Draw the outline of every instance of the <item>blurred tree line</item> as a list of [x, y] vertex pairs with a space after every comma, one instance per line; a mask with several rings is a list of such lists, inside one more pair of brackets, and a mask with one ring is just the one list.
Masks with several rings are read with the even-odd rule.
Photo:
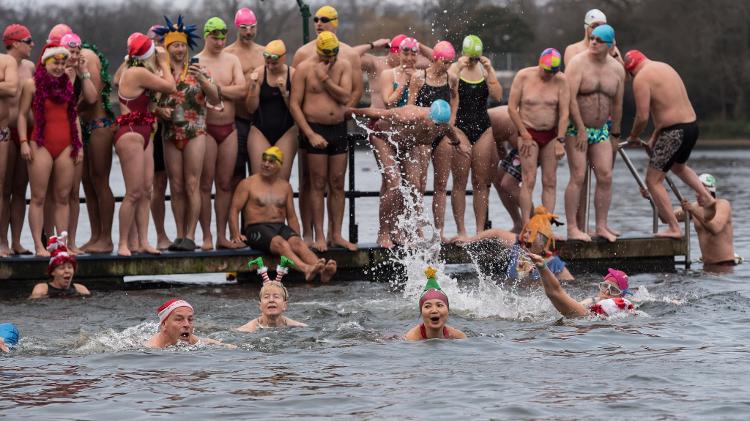
[[[330, 0], [340, 13], [339, 37], [352, 46], [404, 32], [429, 45], [443, 39], [450, 40], [458, 50], [463, 36], [472, 32], [483, 39], [486, 53], [497, 60], [513, 53], [512, 67], [518, 68], [534, 64], [537, 53], [548, 47], [554, 47], [562, 52], [566, 46], [583, 38], [583, 15], [591, 7], [603, 10], [617, 33], [617, 43], [622, 52], [635, 48], [642, 50], [650, 58], [671, 64], [683, 77], [696, 110], [708, 129], [716, 136], [746, 136], [750, 111], [750, 55], [747, 51], [750, 47], [750, 2], [731, 0], [450, 0], [382, 0], [378, 2], [358, 0]], [[68, 23], [84, 40], [95, 43], [108, 57], [115, 68], [126, 52], [125, 39], [134, 31], [145, 32], [151, 24], [163, 23], [162, 15], [175, 16], [182, 13], [188, 22], [201, 26], [211, 16], [221, 16], [230, 26], [230, 41], [234, 41], [233, 16], [238, 7], [251, 7], [259, 19], [258, 42], [264, 43], [277, 38], [283, 38], [291, 52], [302, 44], [301, 20], [297, 2], [292, 0], [195, 0], [182, 7], [157, 1], [140, 0], [97, 2], [81, 0], [70, 4], [56, 3], [54, 7], [29, 7], [22, 3], [18, 5], [0, 4], [1, 25], [19, 21], [28, 26], [36, 40], [35, 55], [39, 53], [50, 27], [59, 22]], [[632, 97], [626, 96], [626, 123], [632, 114]], [[309, 1], [312, 13], [326, 2]]]

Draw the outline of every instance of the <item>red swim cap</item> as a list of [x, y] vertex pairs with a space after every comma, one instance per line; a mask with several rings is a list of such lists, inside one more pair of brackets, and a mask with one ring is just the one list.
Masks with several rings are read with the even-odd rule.
[[626, 71], [632, 75], [637, 66], [641, 63], [647, 59], [647, 58], [643, 53], [638, 50], [630, 50], [625, 54], [624, 61], [624, 66]]
[[389, 50], [391, 54], [398, 54], [399, 52], [399, 48], [402, 41], [407, 38], [407, 36], [403, 34], [399, 34], [392, 38], [389, 45], [390, 46], [390, 50]]
[[6, 27], [3, 33], [3, 42], [6, 47], [10, 47], [13, 42], [22, 40], [31, 37], [31, 33], [26, 26], [19, 24], [11, 24]]

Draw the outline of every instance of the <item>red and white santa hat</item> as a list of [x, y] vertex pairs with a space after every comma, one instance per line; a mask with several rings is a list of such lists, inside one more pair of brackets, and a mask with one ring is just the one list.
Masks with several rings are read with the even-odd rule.
[[175, 309], [182, 307], [187, 307], [193, 310], [193, 308], [187, 301], [177, 298], [173, 298], [163, 303], [157, 310], [157, 314], [160, 320], [160, 324], [164, 322]]
[[58, 266], [65, 263], [71, 263], [76, 271], [77, 269], [77, 262], [75, 256], [69, 253], [66, 244], [67, 236], [67, 232], [63, 231], [59, 236], [51, 236], [48, 240], [47, 251], [50, 252], [50, 259], [48, 267], [48, 274], [51, 274], [54, 269]]
[[130, 35], [127, 41], [128, 49], [128, 55], [132, 58], [140, 61], [144, 61], [151, 57], [155, 52], [155, 44], [148, 36], [137, 32]]

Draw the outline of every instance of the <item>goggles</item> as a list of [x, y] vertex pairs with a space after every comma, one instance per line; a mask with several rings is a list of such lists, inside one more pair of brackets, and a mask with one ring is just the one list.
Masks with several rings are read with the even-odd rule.
[[286, 54], [280, 54], [282, 55], [269, 53], [264, 51], [263, 54], [264, 58], [266, 59], [277, 60], [284, 56]]
[[593, 23], [586, 25], [588, 26], [592, 29], [594, 29], [604, 24], [603, 22], [593, 22]]
[[324, 16], [320, 17], [316, 16], [313, 19], [314, 23], [322, 22], [323, 23], [329, 23], [332, 21], [337, 20], [337, 16], [336, 18], [331, 18]]
[[264, 153], [262, 155], [262, 161], [265, 162], [273, 163], [277, 163], [281, 164], [281, 163], [276, 156]]
[[215, 38], [218, 40], [225, 40], [228, 32], [227, 29], [218, 29], [220, 30], [215, 30], [208, 33], [207, 36], [210, 36]]
[[29, 38], [15, 40], [15, 41], [23, 43], [29, 45], [33, 44], [33, 40], [30, 36]]
[[336, 56], [339, 52], [339, 47], [336, 47], [332, 49], [317, 49], [318, 53], [327, 56]]
[[255, 29], [257, 25], [255, 24], [242, 24], [237, 27], [241, 30], [248, 30]]
[[69, 48], [80, 48], [82, 47], [81, 43], [75, 42], [76, 41], [71, 41], [64, 45], [64, 47]]
[[419, 47], [417, 46], [412, 47], [400, 46], [400, 51], [405, 52], [409, 52], [418, 53], [419, 51]]
[[603, 281], [599, 283], [599, 289], [602, 293], [606, 291], [610, 296], [620, 296], [622, 295], [622, 291], [615, 285], [611, 283], [604, 281]]
[[600, 38], [592, 35], [592, 36], [589, 37], [590, 42], [591, 41], [596, 41], [598, 43], [602, 44], [606, 44], [606, 42]]

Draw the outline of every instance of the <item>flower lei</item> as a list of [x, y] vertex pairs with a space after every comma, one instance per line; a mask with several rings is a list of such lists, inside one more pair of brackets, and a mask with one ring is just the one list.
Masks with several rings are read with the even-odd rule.
[[110, 97], [112, 89], [111, 78], [108, 72], [109, 68], [109, 63], [106, 57], [98, 49], [95, 44], [91, 44], [87, 42], [83, 42], [82, 48], [90, 50], [96, 54], [100, 61], [100, 79], [103, 85], [102, 89], [100, 93], [103, 107], [106, 115], [109, 119], [114, 120], [115, 116], [110, 103]]
[[76, 98], [73, 85], [66, 73], [59, 77], [52, 76], [46, 69], [44, 64], [40, 63], [36, 68], [33, 78], [35, 83], [36, 91], [32, 102], [32, 106], [35, 124], [37, 128], [34, 132], [34, 139], [39, 146], [43, 146], [46, 122], [45, 113], [45, 102], [48, 99], [57, 104], [63, 104], [67, 103], [67, 112], [72, 146], [71, 157], [77, 157], [78, 153], [82, 146], [81, 140], [79, 134], [77, 121], [78, 117], [76, 109]]

